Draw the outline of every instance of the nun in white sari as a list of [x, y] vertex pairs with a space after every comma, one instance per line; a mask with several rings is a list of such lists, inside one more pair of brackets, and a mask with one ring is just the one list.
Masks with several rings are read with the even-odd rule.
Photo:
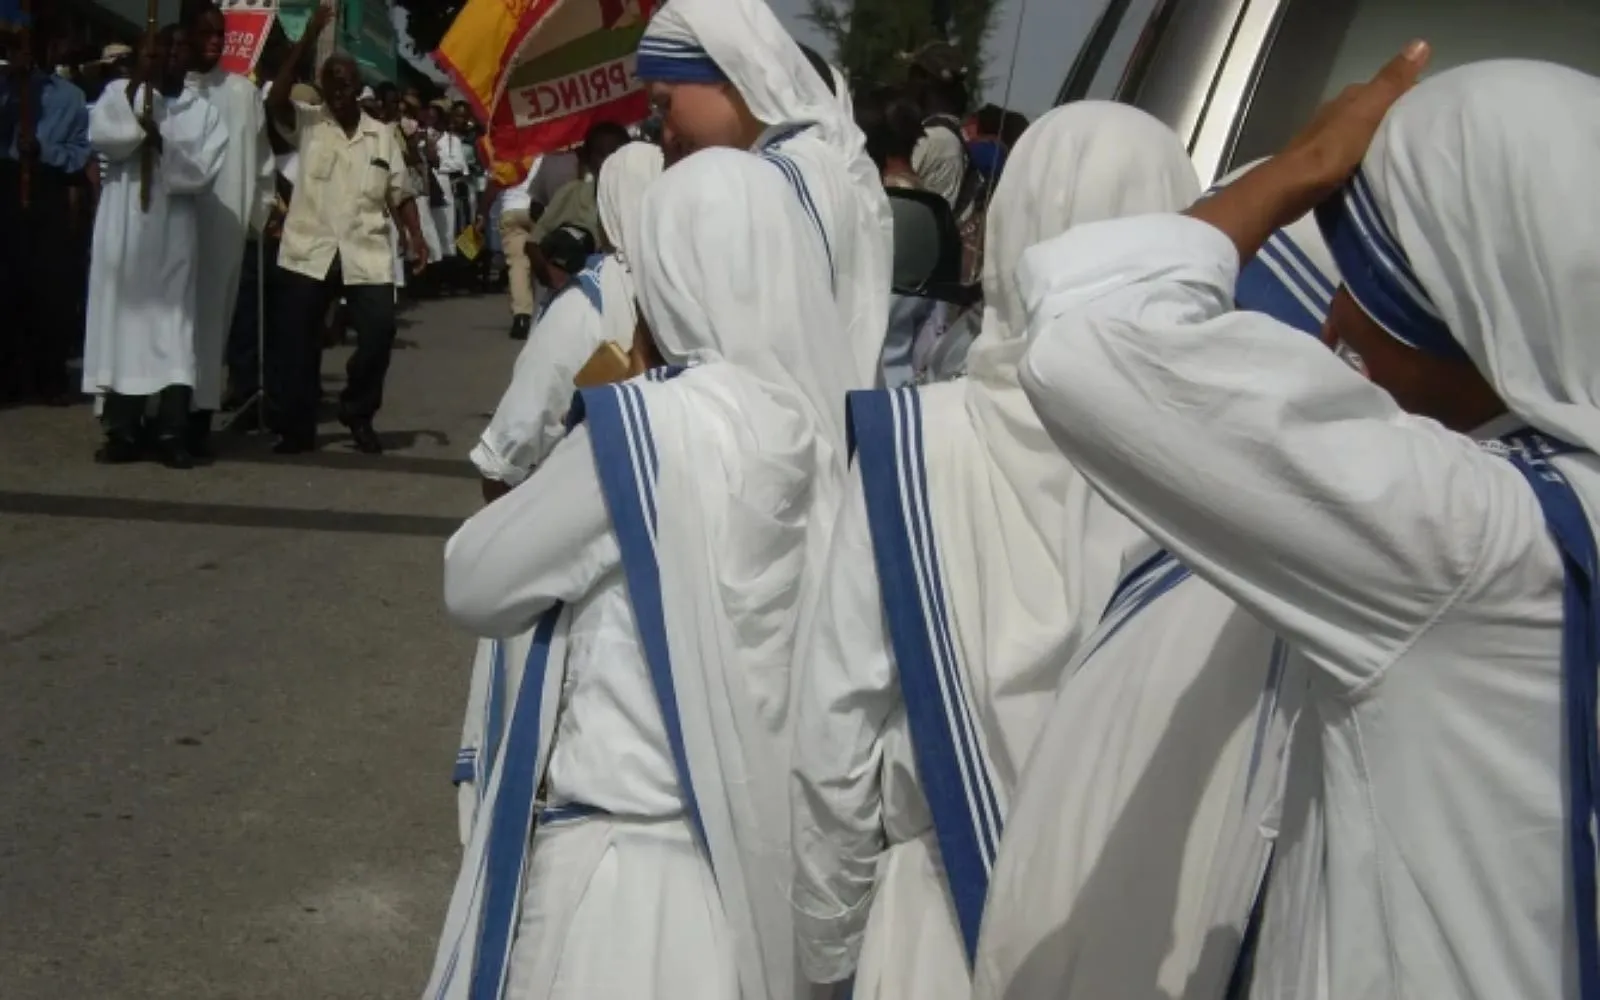
[[813, 983], [839, 982], [854, 974], [857, 997], [965, 997], [986, 887], [1010, 794], [1082, 625], [1092, 625], [1122, 570], [1124, 549], [1142, 536], [1120, 516], [1099, 502], [1045, 434], [1015, 379], [1025, 315], [1013, 268], [1025, 247], [1086, 221], [1183, 208], [1199, 194], [1193, 167], [1173, 132], [1145, 113], [1118, 103], [1080, 102], [1045, 115], [1021, 138], [988, 215], [984, 332], [973, 347], [970, 378], [934, 386], [853, 393], [849, 404], [856, 456], [816, 618], [806, 629], [796, 713], [794, 812], [797, 876], [795, 892], [803, 969]]
[[[1277, 826], [1282, 775], [1292, 721], [1305, 693], [1305, 668], [1265, 626], [1148, 539], [1128, 556], [1129, 568], [1099, 621], [1070, 661], [1017, 788], [990, 884], [974, 971], [974, 998], [1182, 997], [1186, 1000], [1223, 1000], [1247, 974], [1252, 919]], [[1334, 291], [1333, 264], [1310, 216], [1274, 236], [1241, 273], [1233, 294], [1237, 308], [1265, 313], [1308, 333], [1320, 330]], [[1038, 307], [1041, 290], [1029, 280], [1022, 290], [1031, 310]], [[1054, 245], [1048, 242], [1029, 254], [1037, 262]]]
[[[647, 143], [630, 143], [608, 158], [597, 179], [597, 203], [607, 249], [551, 302], [534, 335], [519, 353], [509, 386], [470, 458], [484, 478], [513, 487], [522, 482], [562, 438], [566, 413], [573, 396], [573, 378], [601, 344], [610, 340], [625, 350], [631, 349], [638, 317], [633, 270], [627, 249], [637, 247], [643, 194], [662, 170], [661, 148]], [[454, 771], [462, 843], [468, 844], [476, 811], [487, 789], [486, 777], [504, 730], [506, 708], [513, 698], [532, 639], [532, 632], [509, 640], [480, 640], [474, 662], [461, 743]]]
[[824, 547], [845, 466], [842, 398], [857, 382], [843, 353], [818, 349], [818, 334], [838, 327], [823, 249], [777, 166], [742, 152], [709, 149], [665, 172], [645, 197], [637, 271], [640, 307], [663, 358], [680, 365], [622, 385], [583, 391], [573, 405], [574, 429], [527, 482], [468, 521], [446, 548], [446, 601], [455, 620], [483, 635], [508, 635], [535, 626], [534, 642], [455, 893], [426, 998], [673, 997], [785, 1000], [795, 993], [787, 796], [790, 672], [800, 599], [814, 555]]
[[[1269, 893], [1254, 996], [1577, 999], [1600, 992], [1594, 876], [1595, 640], [1593, 511], [1600, 510], [1600, 362], [1600, 228], [1600, 80], [1548, 64], [1508, 61], [1468, 65], [1423, 82], [1392, 107], [1357, 172], [1320, 213], [1344, 282], [1329, 327], [1363, 355], [1372, 382], [1268, 317], [1228, 311], [1227, 295], [1258, 222], [1158, 216], [1082, 228], [1024, 258], [1023, 271], [1043, 293], [1022, 381], [1053, 436], [1110, 500], [1201, 576], [1279, 633], [1307, 659], [1309, 686], [1286, 782], [1285, 821]], [[1284, 156], [1279, 170], [1245, 177], [1236, 203], [1298, 211], [1301, 193], [1336, 189], [1347, 165], [1337, 158]], [[1422, 50], [1410, 50], [1382, 79], [1416, 72]], [[1359, 129], [1334, 109], [1314, 129]]]
[[844, 333], [857, 374], [874, 384], [887, 327], [892, 258], [892, 217], [879, 176], [865, 149], [865, 138], [851, 116], [848, 90], [841, 85], [834, 95], [763, 0], [672, 0], [654, 15], [638, 47], [636, 74], [642, 80], [663, 84], [730, 84], [758, 122], [765, 127], [750, 149], [783, 169], [793, 189], [791, 196], [803, 207], [826, 247], [831, 290], [845, 325]]

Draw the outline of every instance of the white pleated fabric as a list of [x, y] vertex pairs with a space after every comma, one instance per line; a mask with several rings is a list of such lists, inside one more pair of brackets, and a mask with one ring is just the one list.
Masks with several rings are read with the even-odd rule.
[[747, 1000], [788, 998], [795, 988], [788, 804], [790, 668], [802, 595], [830, 530], [845, 459], [841, 400], [862, 383], [847, 358], [829, 350], [817, 333], [838, 322], [821, 247], [805, 238], [811, 225], [775, 165], [736, 150], [706, 150], [667, 171], [645, 198], [638, 280], [641, 309], [665, 358], [696, 367], [670, 382], [644, 386], [642, 394], [660, 466], [656, 495], [662, 531], [657, 540], [664, 617], [691, 782]]
[[841, 346], [855, 361], [858, 377], [874, 381], [887, 325], [892, 256], [892, 218], [878, 173], [865, 151], [865, 138], [849, 113], [848, 89], [832, 94], [763, 0], [673, 0], [655, 14], [641, 42], [641, 54], [652, 47], [704, 52], [738, 91], [757, 120], [770, 127], [757, 149], [781, 137], [783, 155], [797, 166], [802, 184], [798, 196], [813, 207], [832, 261], [832, 289], [845, 325], [840, 331], [812, 332], [812, 338], [844, 336]]
[[[157, 95], [152, 104], [164, 145], [151, 178], [149, 211], [140, 208], [140, 148], [147, 139], [130, 102], [125, 81], [111, 81], [89, 117], [89, 139], [106, 164], [102, 195], [94, 226], [82, 387], [90, 395], [111, 391], [131, 395], [149, 395], [170, 385], [195, 387], [201, 383], [196, 346], [199, 202], [208, 195], [226, 154], [228, 134], [215, 107], [188, 88], [173, 98]], [[143, 105], [142, 89], [130, 100]]]
[[[936, 596], [905, 592], [905, 579], [883, 579], [885, 541], [875, 523], [870, 546], [836, 544], [828, 570], [831, 593], [844, 593], [863, 574], [881, 582], [883, 609], [943, 607], [936, 629], [946, 635], [977, 748], [940, 770], [962, 773], [992, 801], [1000, 819], [1080, 630], [1095, 621], [1119, 575], [1125, 548], [1143, 536], [1097, 499], [1048, 438], [1016, 380], [1027, 315], [1012, 270], [1025, 248], [1085, 221], [1183, 208], [1200, 193], [1193, 167], [1175, 135], [1152, 117], [1124, 104], [1083, 102], [1054, 110], [1024, 133], [988, 209], [984, 317], [969, 379], [897, 393], [915, 395], [914, 429], [895, 433], [919, 440], [926, 493], [905, 517], [932, 525], [926, 554]], [[801, 656], [806, 679], [797, 704], [795, 821], [798, 879], [795, 892], [804, 967], [817, 982], [848, 975], [859, 946], [858, 997], [965, 996], [967, 977], [956, 920], [930, 835], [888, 844], [888, 862], [878, 865], [880, 796], [886, 813], [895, 794], [873, 763], [892, 743], [874, 709], [877, 681], [864, 679], [861, 665], [884, 654], [862, 646], [861, 626], [825, 595]], [[946, 669], [896, 656], [898, 676]], [[981, 864], [947, 866], [963, 884], [983, 879]], [[850, 497], [843, 518], [866, 518], [860, 497]], [[880, 826], [904, 831], [907, 818], [885, 814]], [[965, 893], [981, 906], [982, 884]], [[909, 770], [884, 761], [883, 772]]]

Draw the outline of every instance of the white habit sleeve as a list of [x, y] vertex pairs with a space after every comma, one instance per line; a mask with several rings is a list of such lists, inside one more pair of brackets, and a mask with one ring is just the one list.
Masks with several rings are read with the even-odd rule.
[[448, 541], [445, 552], [445, 602], [455, 622], [478, 635], [502, 639], [525, 631], [555, 602], [575, 600], [587, 594], [601, 577], [619, 564], [620, 554], [596, 472], [587, 428], [579, 426], [553, 451], [538, 475], [474, 515]]
[[1427, 622], [1453, 601], [1483, 558], [1491, 511], [1519, 509], [1505, 498], [1526, 490], [1509, 464], [1484, 456], [1472, 440], [1402, 412], [1389, 395], [1351, 370], [1320, 342], [1260, 314], [1232, 311], [1238, 260], [1232, 242], [1211, 225], [1181, 216], [1150, 216], [1081, 226], [1028, 252], [1019, 270], [1033, 339], [1020, 380], [1055, 442], [1109, 500], [1199, 573], [1285, 635], [1348, 689], [1374, 681]]
[[796, 873], [793, 894], [801, 970], [812, 983], [836, 983], [854, 975], [873, 893], [878, 859], [885, 848], [881, 779], [883, 730], [900, 696], [888, 643], [859, 467], [853, 466], [835, 526], [815, 621], [801, 626], [804, 645], [798, 661], [792, 776], [792, 822]]
[[145, 140], [145, 133], [128, 101], [125, 84], [120, 80], [109, 86], [90, 112], [89, 139], [95, 149], [112, 161], [120, 161], [136, 153]]
[[518, 356], [510, 385], [502, 397], [492, 419], [469, 457], [485, 478], [518, 485], [562, 438], [563, 419], [575, 392], [573, 379], [602, 341], [601, 318], [581, 291], [573, 288], [552, 301]]
[[167, 189], [175, 193], [190, 194], [205, 190], [213, 183], [221, 168], [229, 137], [218, 110], [208, 102], [196, 98], [178, 111], [171, 113], [161, 122], [162, 146], [160, 169]]

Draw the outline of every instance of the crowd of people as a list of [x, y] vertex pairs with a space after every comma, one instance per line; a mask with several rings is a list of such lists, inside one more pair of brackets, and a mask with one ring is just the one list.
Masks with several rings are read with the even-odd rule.
[[[1077, 101], [1028, 124], [990, 108], [968, 129], [964, 71], [947, 46], [915, 54], [902, 87], [852, 97], [840, 73], [810, 60], [760, 0], [669, 0], [647, 25], [635, 60], [662, 124], [662, 145], [624, 144], [595, 170], [599, 255], [544, 307], [477, 450], [487, 503], [446, 545], [443, 598], [454, 620], [479, 638], [456, 773], [463, 858], [425, 997], [1004, 998], [1590, 997], [1600, 988], [1594, 837], [1600, 623], [1593, 524], [1600, 496], [1600, 360], [1588, 320], [1600, 305], [1600, 246], [1583, 220], [1599, 211], [1600, 80], [1551, 63], [1475, 62], [1419, 81], [1431, 52], [1419, 41], [1322, 109], [1278, 155], [1241, 169], [1204, 195], [1187, 149], [1167, 126], [1129, 105]], [[891, 188], [934, 190], [955, 214], [982, 295], [966, 345], [919, 367], [916, 341], [962, 339], [953, 323], [896, 341]]]
[[[342, 297], [358, 337], [339, 411], [358, 447], [373, 449], [399, 282], [459, 232], [498, 234], [511, 264], [511, 336], [525, 341], [493, 419], [472, 453], [486, 500], [444, 549], [444, 603], [478, 640], [455, 775], [463, 856], [424, 996], [430, 1000], [926, 998], [1585, 998], [1600, 996], [1595, 828], [1600, 791], [1600, 605], [1593, 511], [1600, 510], [1599, 239], [1600, 79], [1548, 62], [1496, 59], [1423, 76], [1432, 53], [1420, 40], [1322, 108], [1280, 152], [1203, 190], [1185, 146], [1167, 126], [1130, 105], [1075, 101], [1029, 122], [992, 106], [968, 117], [972, 80], [949, 45], [915, 52], [902, 85], [853, 97], [842, 74], [795, 43], [762, 0], [668, 0], [647, 24], [634, 60], [659, 124], [659, 143], [606, 124], [507, 183], [466, 184], [442, 117], [375, 91], [365, 111], [357, 66], [339, 54], [320, 66], [317, 104], [294, 95], [294, 70], [327, 20], [320, 12], [261, 102], [208, 72], [215, 15], [203, 9], [151, 42], [87, 114], [87, 145], [64, 139], [82, 110], [40, 79], [37, 127], [0, 162], [30, 199], [6, 203], [7, 222], [68, 198], [58, 176], [102, 156], [84, 386], [104, 396], [109, 451], [148, 427], [169, 465], [194, 452], [219, 384], [197, 369], [219, 354], [207, 273], [237, 278], [241, 254], [214, 241], [270, 214], [269, 151], [287, 141], [295, 190], [278, 224], [279, 335], [268, 371], [282, 451], [312, 446], [318, 316]], [[915, 315], [892, 289], [895, 187], [933, 191], [951, 211], [978, 305]], [[7, 269], [33, 266], [7, 241]]]
[[[92, 396], [105, 434], [96, 460], [117, 464], [150, 458], [184, 469], [211, 457], [213, 415], [259, 407], [283, 454], [316, 446], [322, 346], [356, 333], [338, 413], [359, 450], [376, 453], [382, 446], [374, 428], [401, 298], [487, 289], [498, 240], [458, 252], [458, 241], [476, 226], [488, 169], [478, 160], [478, 127], [464, 102], [433, 101], [389, 83], [364, 88], [356, 64], [344, 55], [318, 68], [317, 86], [300, 81], [329, 13], [317, 14], [296, 44], [269, 52], [259, 67], [262, 85], [220, 66], [227, 28], [221, 11], [203, 0], [189, 0], [175, 23], [134, 47], [113, 42], [94, 61], [79, 61], [60, 22], [45, 21], [31, 37], [9, 36], [0, 93], [0, 291], [19, 308], [0, 336], [0, 403], [66, 404]], [[388, 189], [373, 186], [369, 160], [393, 164]], [[74, 385], [70, 362], [82, 355], [82, 378]]]

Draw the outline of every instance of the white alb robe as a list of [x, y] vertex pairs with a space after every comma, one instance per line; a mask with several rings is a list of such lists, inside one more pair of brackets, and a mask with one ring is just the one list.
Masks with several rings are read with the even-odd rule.
[[240, 270], [246, 241], [252, 231], [259, 232], [264, 225], [275, 194], [273, 179], [275, 165], [265, 132], [266, 122], [262, 95], [246, 77], [218, 68], [206, 74], [191, 74], [190, 86], [217, 110], [228, 135], [227, 148], [214, 184], [197, 200], [199, 216], [199, 249], [196, 321], [196, 378], [193, 409], [210, 411], [220, 407], [225, 355], [241, 278]]
[[460, 138], [447, 130], [430, 135], [438, 160], [438, 167], [433, 170], [433, 175], [443, 193], [444, 203], [440, 205], [429, 205], [429, 214], [432, 218], [439, 242], [439, 250], [443, 257], [453, 256], [457, 253], [455, 242], [459, 232], [453, 181], [467, 172], [464, 150]]
[[[197, 202], [217, 177], [229, 138], [216, 109], [191, 90], [169, 99], [156, 94], [153, 105], [164, 148], [155, 159], [148, 213], [140, 205], [141, 151], [146, 136], [126, 95], [126, 81], [110, 82], [90, 118], [90, 141], [108, 161], [94, 227], [82, 390], [94, 394], [112, 391], [129, 395], [151, 395], [170, 385], [196, 385]], [[143, 89], [132, 97], [142, 111]]]
[[[1025, 247], [1083, 221], [1184, 207], [1200, 193], [1192, 164], [1174, 133], [1148, 115], [1125, 105], [1084, 101], [1042, 117], [1018, 144], [989, 213], [985, 316], [969, 379], [934, 386], [853, 394], [849, 406], [859, 462], [836, 534], [817, 620], [807, 626], [796, 712], [795, 778], [796, 906], [803, 969], [814, 982], [836, 982], [855, 974], [858, 998], [966, 997], [984, 898], [1010, 795], [1081, 630], [1092, 625], [1116, 582], [1126, 548], [1142, 538], [1126, 520], [1103, 506], [1050, 442], [1015, 380], [1025, 313], [1011, 271]], [[878, 758], [910, 749], [912, 756], [880, 768]]]
[[[1577, 998], [1574, 894], [1567, 838], [1563, 686], [1563, 564], [1530, 481], [1497, 450], [1408, 412], [1325, 350], [1262, 316], [1227, 311], [1238, 263], [1232, 242], [1207, 224], [1181, 217], [1151, 217], [1081, 228], [1023, 261], [1047, 294], [1022, 380], [1053, 435], [1104, 495], [1202, 576], [1304, 653], [1311, 674], [1302, 723], [1316, 726], [1319, 759], [1294, 757], [1285, 798], [1305, 801], [1303, 837], [1322, 840], [1287, 868], [1275, 864], [1266, 923], [1287, 922], [1279, 903], [1297, 904], [1302, 925], [1282, 927], [1283, 956], [1261, 953], [1255, 995], [1281, 997], [1284, 984], [1315, 982], [1302, 963], [1319, 960], [1328, 997]], [[1600, 80], [1532, 62], [1465, 66], [1423, 82], [1396, 105], [1379, 131], [1357, 183], [1367, 216], [1401, 296], [1420, 297], [1514, 412], [1474, 435], [1491, 439], [1525, 421], [1590, 451], [1553, 460], [1591, 513], [1600, 501], [1600, 365], [1588, 317], [1600, 310], [1595, 229], [1571, 223], [1600, 213]]]

